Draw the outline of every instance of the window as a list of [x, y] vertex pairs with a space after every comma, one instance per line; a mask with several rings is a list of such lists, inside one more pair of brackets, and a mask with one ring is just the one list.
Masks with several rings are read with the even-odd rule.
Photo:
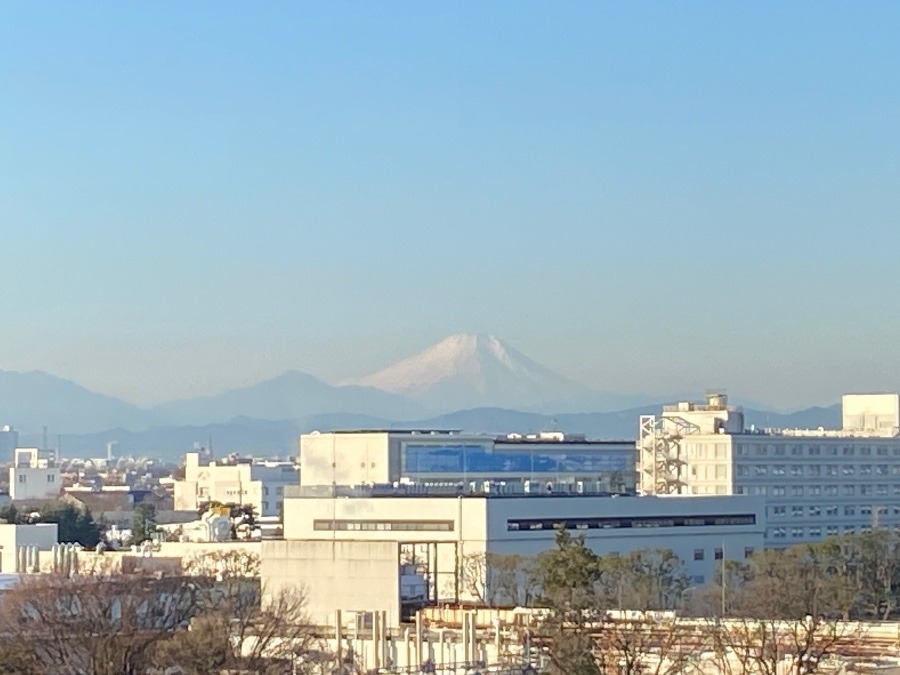
[[825, 454], [829, 456], [836, 456], [838, 453], [838, 448], [835, 446], [829, 446], [825, 448], [827, 449]]
[[872, 452], [871, 447], [867, 446], [862, 446], [864, 447], [859, 448], [859, 454], [862, 456], [871, 456]]
[[851, 446], [844, 446], [843, 449], [843, 456], [852, 456], [856, 453], [854, 453], [854, 448]]
[[726, 465], [716, 465], [715, 470], [715, 479], [726, 479]]
[[694, 552], [694, 560], [696, 561], [700, 561], [704, 560], [705, 556], [704, 549], [695, 549]]
[[884, 476], [889, 474], [888, 465], [884, 464], [876, 465], [875, 470], [876, 475]]
[[767, 445], [759, 444], [761, 445], [757, 445], [756, 451], [756, 455], [759, 456], [764, 456], [768, 455], [768, 447]]
[[876, 487], [876, 494], [881, 495], [887, 495], [889, 491], [888, 489], [888, 485], [886, 484], [878, 484]]
[[802, 538], [804, 535], [804, 528], [800, 527], [793, 527], [791, 530], [791, 536], [794, 538]]
[[833, 464], [826, 465], [826, 474], [829, 476], [838, 476], [838, 466]]
[[808, 467], [808, 472], [810, 476], [821, 476], [821, 465], [813, 465]]
[[817, 505], [813, 506], [808, 506], [808, 515], [812, 517], [817, 517], [821, 515], [821, 507]]
[[860, 472], [859, 470], [860, 475], [871, 475], [872, 473], [872, 466], [870, 465], [865, 464], [860, 466]]
[[696, 585], [703, 585], [705, 582], [705, 576], [701, 575], [697, 575], [693, 576], [693, 583]]
[[749, 467], [745, 465], [737, 466], [737, 476], [742, 477], [746, 477], [750, 475]]
[[803, 496], [804, 492], [804, 487], [801, 485], [792, 485], [791, 488], [791, 494], [794, 496], [799, 497]]
[[791, 507], [791, 513], [792, 517], [803, 517], [804, 513], [804, 507], [799, 505], [795, 505]]
[[772, 515], [775, 517], [784, 517], [786, 514], [786, 506], [773, 506], [772, 509]]
[[754, 547], [744, 547], [744, 559], [748, 558], [753, 555], [754, 551]]
[[836, 526], [831, 525], [826, 527], [826, 535], [830, 537], [831, 536], [837, 536], [838, 534], [838, 527]]
[[745, 456], [749, 454], [746, 447], [742, 444], [737, 444], [735, 447], [735, 454], [738, 456]]
[[48, 483], [52, 483], [55, 482], [55, 478], [56, 476], [52, 474], [51, 474], [47, 476], [47, 481]]
[[773, 486], [771, 491], [772, 496], [785, 496], [786, 490], [784, 486]]
[[782, 444], [778, 444], [774, 446], [774, 454], [777, 456], [784, 456], [785, 454], [785, 446]]
[[820, 496], [822, 491], [821, 486], [817, 485], [807, 486], [806, 492], [808, 496]]
[[819, 446], [810, 446], [808, 449], [808, 455], [813, 456], [817, 456], [821, 454], [821, 452]]
[[27, 476], [23, 474], [19, 474], [18, 478], [18, 482], [23, 485], [26, 481]]
[[264, 501], [262, 505], [263, 509], [263, 511], [268, 511], [269, 509], [269, 505], [268, 501]]
[[883, 446], [879, 446], [876, 451], [877, 456], [886, 456], [888, 455], [888, 451], [887, 447]]
[[767, 466], [765, 465], [757, 465], [755, 468], [755, 474], [758, 476], [765, 476], [767, 473]]
[[873, 486], [869, 484], [865, 484], [860, 486], [860, 495], [873, 495]]
[[[453, 521], [413, 520], [406, 521], [394, 520], [381, 521], [369, 520], [352, 521], [348, 520], [314, 520], [313, 525], [314, 530], [323, 531], [345, 530], [350, 531], [451, 531], [455, 528]], [[508, 521], [508, 529], [521, 529], [517, 526], [511, 527], [512, 522], [518, 525], [521, 521]], [[523, 531], [530, 528], [522, 527]], [[529, 529], [541, 529], [533, 527]]]
[[785, 538], [786, 534], [786, 527], [777, 527], [772, 529], [772, 534], [773, 538]]
[[868, 516], [872, 515], [872, 508], [870, 505], [860, 506], [860, 515]]
[[766, 496], [767, 494], [767, 490], [766, 486], [755, 486], [753, 489], [753, 494], [761, 496]]
[[851, 525], [849, 526], [845, 526], [844, 529], [844, 533], [847, 534], [854, 534], [855, 532], [855, 527]]
[[772, 474], [775, 475], [785, 475], [786, 469], [785, 465], [774, 465], [772, 470]]
[[828, 496], [837, 496], [839, 491], [838, 486], [836, 485], [827, 485], [825, 488], [825, 494]]
[[723, 549], [721, 548], [715, 548], [714, 552], [714, 556], [715, 560], [722, 560], [724, 556]]
[[855, 495], [855, 486], [851, 485], [845, 485], [844, 487], [843, 485], [843, 490], [844, 496], [851, 496]]
[[826, 509], [826, 516], [831, 517], [837, 517], [838, 515], [838, 507], [836, 506], [827, 506]]
[[854, 465], [845, 464], [842, 468], [843, 475], [847, 476], [855, 474], [855, 469]]
[[855, 516], [855, 507], [851, 506], [845, 506], [844, 509], [844, 516]]
[[802, 455], [802, 446], [798, 445], [792, 445], [790, 455], [795, 456]]
[[278, 486], [276, 489], [276, 495], [280, 496], [283, 495], [283, 486]]
[[809, 528], [809, 536], [814, 537], [821, 537], [822, 533], [821, 527], [817, 526], [814, 526]]

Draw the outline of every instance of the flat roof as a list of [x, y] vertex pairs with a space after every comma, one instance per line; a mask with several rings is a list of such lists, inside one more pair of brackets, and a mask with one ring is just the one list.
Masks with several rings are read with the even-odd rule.
[[338, 429], [330, 431], [312, 432], [310, 433], [326, 434], [330, 433], [335, 434], [369, 434], [378, 433], [395, 434], [418, 435], [458, 435], [463, 433], [458, 429], [401, 429], [379, 428], [372, 428], [370, 429]]

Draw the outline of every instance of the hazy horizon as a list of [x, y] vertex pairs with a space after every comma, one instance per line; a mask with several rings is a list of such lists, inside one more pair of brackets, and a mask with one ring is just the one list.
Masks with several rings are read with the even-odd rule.
[[892, 3], [615, 4], [513, 5], [333, 2], [322, 5], [115, 5], [88, 2], [69, 5], [5, 4], [0, 8], [4, 60], [0, 114], [0, 223], [4, 255], [0, 270], [0, 370], [43, 370], [140, 405], [224, 391], [296, 369], [332, 382], [363, 376], [458, 332], [492, 333], [538, 362], [591, 387], [615, 392], [661, 394], [718, 387], [781, 410], [834, 403], [844, 391], [900, 390], [900, 314], [891, 310], [900, 274], [894, 260], [900, 239], [900, 92], [899, 5]]

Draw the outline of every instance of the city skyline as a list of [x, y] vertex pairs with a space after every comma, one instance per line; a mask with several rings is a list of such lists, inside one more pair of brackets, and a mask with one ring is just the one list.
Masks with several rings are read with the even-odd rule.
[[140, 405], [214, 393], [297, 369], [334, 383], [371, 373], [457, 332], [494, 333], [545, 366], [597, 389], [658, 395], [716, 387], [783, 409], [836, 402], [842, 392], [900, 390], [900, 320], [891, 298], [900, 278], [896, 265], [900, 131], [896, 126], [900, 48], [892, 36], [900, 6], [871, 2], [864, 11], [836, 3], [758, 3], [751, 6], [559, 6], [395, 5], [390, 9], [351, 3], [304, 8], [281, 2], [250, 10], [232, 2], [205, 7], [120, 6], [81, 3], [77, 6], [4, 5], [0, 33], [6, 49], [0, 116], [0, 226], [5, 257], [0, 269], [0, 370], [44, 370]]

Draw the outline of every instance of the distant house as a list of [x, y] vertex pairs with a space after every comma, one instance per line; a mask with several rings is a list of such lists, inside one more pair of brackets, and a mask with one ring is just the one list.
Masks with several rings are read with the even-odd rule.
[[154, 505], [158, 513], [172, 511], [172, 498], [163, 491], [141, 490], [113, 490], [109, 489], [93, 490], [71, 489], [66, 491], [61, 499], [81, 509], [89, 509], [95, 521], [110, 525], [115, 525], [121, 528], [131, 528], [135, 508], [138, 504], [145, 503]]

